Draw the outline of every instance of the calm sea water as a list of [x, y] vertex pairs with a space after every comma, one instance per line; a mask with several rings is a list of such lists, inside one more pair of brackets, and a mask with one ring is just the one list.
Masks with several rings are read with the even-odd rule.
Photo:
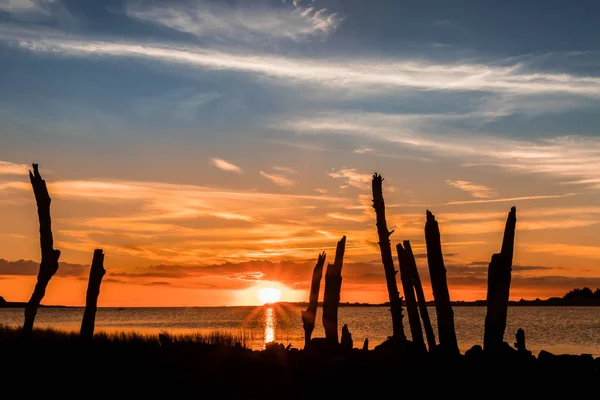
[[[96, 319], [96, 330], [109, 332], [122, 331], [134, 331], [147, 334], [156, 334], [163, 331], [179, 334], [198, 332], [222, 331], [243, 332], [248, 339], [247, 344], [254, 349], [263, 349], [266, 342], [275, 341], [301, 349], [304, 342], [299, 307], [287, 305], [273, 305], [260, 307], [201, 307], [177, 308], [99, 308]], [[588, 353], [600, 357], [600, 307], [513, 307], [509, 309], [505, 340], [512, 344], [518, 328], [524, 328], [528, 348], [536, 354], [542, 349], [558, 354], [579, 354]], [[389, 310], [385, 307], [340, 307], [339, 312], [339, 323], [348, 325], [353, 337], [355, 347], [361, 347], [365, 338], [369, 338], [370, 348], [384, 341], [391, 332], [391, 322]], [[460, 348], [464, 352], [472, 346], [483, 342], [485, 307], [454, 307], [455, 325]], [[79, 330], [84, 308], [43, 308], [38, 311], [36, 326], [68, 330]], [[23, 320], [23, 309], [0, 309], [0, 324], [21, 325]], [[321, 323], [322, 311], [319, 308], [313, 337], [325, 337]], [[429, 312], [437, 336], [435, 309], [430, 306]], [[410, 338], [407, 317], [405, 317], [405, 331]]]

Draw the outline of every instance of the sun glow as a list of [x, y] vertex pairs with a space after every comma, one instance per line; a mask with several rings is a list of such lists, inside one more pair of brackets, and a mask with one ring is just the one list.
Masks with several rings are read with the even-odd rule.
[[257, 295], [261, 303], [261, 304], [274, 303], [279, 301], [282, 293], [280, 289], [272, 288], [263, 288], [257, 291]]

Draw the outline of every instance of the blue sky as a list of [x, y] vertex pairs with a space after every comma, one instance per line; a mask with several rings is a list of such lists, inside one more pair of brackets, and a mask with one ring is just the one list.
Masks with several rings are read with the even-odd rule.
[[[349, 235], [349, 259], [361, 263], [377, 259], [369, 197], [370, 175], [376, 171], [386, 176], [386, 197], [400, 240], [411, 239], [420, 247], [424, 210], [431, 207], [448, 226], [448, 238], [457, 267], [488, 259], [496, 248], [506, 212], [515, 204], [520, 212], [521, 246], [515, 256], [522, 265], [542, 266], [531, 276], [599, 277], [595, 266], [600, 256], [595, 240], [600, 220], [600, 128], [600, 30], [597, 23], [600, 3], [593, 1], [292, 1], [120, 1], [0, 0], [0, 200], [8, 223], [0, 232], [5, 239], [0, 256], [8, 260], [36, 259], [35, 229], [28, 201], [26, 165], [38, 161], [62, 202], [54, 212], [58, 240], [65, 249], [65, 261], [84, 264], [94, 247], [108, 248], [120, 270], [134, 263], [143, 268], [159, 263], [189, 265], [235, 261], [309, 259], [323, 248], [331, 249], [342, 234]], [[251, 245], [233, 245], [226, 232], [234, 232], [255, 242]], [[214, 241], [207, 239], [201, 229], [215, 229]], [[160, 232], [152, 246], [142, 244]], [[16, 226], [27, 217], [30, 225]], [[262, 206], [272, 213], [255, 211]]]

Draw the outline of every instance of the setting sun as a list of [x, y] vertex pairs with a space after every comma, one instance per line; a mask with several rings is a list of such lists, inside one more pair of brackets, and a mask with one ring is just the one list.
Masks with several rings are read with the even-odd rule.
[[274, 303], [280, 300], [282, 294], [280, 289], [272, 288], [264, 288], [257, 291], [257, 294], [261, 304]]

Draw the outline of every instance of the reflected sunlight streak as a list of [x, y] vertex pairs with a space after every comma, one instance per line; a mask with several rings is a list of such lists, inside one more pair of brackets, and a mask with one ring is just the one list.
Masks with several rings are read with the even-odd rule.
[[265, 308], [264, 320], [265, 330], [264, 338], [265, 336], [265, 345], [268, 343], [273, 342], [275, 338], [275, 320], [272, 306]]

